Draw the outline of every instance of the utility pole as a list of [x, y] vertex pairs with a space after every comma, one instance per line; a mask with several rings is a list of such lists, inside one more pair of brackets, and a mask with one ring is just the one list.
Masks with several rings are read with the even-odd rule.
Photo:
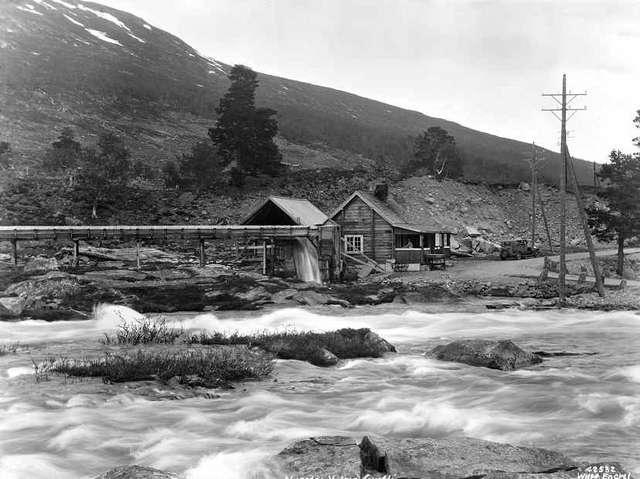
[[544, 203], [542, 196], [538, 188], [537, 191], [537, 195], [543, 220], [544, 225], [549, 246], [549, 250], [553, 255], [553, 245], [549, 226], [545, 210]]
[[[567, 166], [567, 149], [566, 140], [567, 134], [566, 130], [567, 116], [567, 111], [571, 111], [571, 118], [578, 110], [586, 110], [586, 107], [577, 109], [567, 107], [576, 97], [586, 95], [586, 92], [578, 94], [569, 93], [570, 99], [567, 101], [566, 78], [566, 74], [563, 74], [562, 89], [562, 93], [542, 94], [550, 97], [560, 105], [560, 108], [543, 108], [542, 111], [551, 111], [561, 122], [561, 153], [560, 192], [560, 250], [559, 273], [559, 302], [561, 306], [565, 304], [566, 296], [566, 202]], [[560, 117], [556, 112], [561, 112]]]
[[531, 209], [531, 247], [534, 248], [535, 246], [536, 214], [536, 202], [537, 180], [536, 164], [537, 160], [537, 155], [535, 143], [534, 141], [532, 144], [531, 171], [531, 188], [530, 186], [532, 204]]

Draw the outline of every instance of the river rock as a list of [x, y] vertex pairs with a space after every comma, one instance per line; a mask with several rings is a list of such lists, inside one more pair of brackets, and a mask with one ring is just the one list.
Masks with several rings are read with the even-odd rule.
[[304, 305], [313, 306], [329, 304], [331, 298], [329, 295], [310, 290], [304, 290], [300, 291], [293, 296], [293, 299], [300, 304]]
[[95, 281], [105, 281], [116, 280], [134, 282], [144, 280], [148, 277], [146, 273], [124, 269], [115, 269], [113, 270], [92, 271], [84, 274], [85, 278]]
[[509, 340], [493, 340], [474, 339], [470, 340], [457, 340], [445, 345], [439, 345], [427, 352], [425, 356], [440, 360], [457, 362], [475, 366], [479, 366], [507, 371], [529, 366], [542, 362], [542, 358], [535, 354], [523, 350]]
[[319, 348], [314, 358], [314, 362], [312, 364], [323, 367], [327, 367], [335, 365], [339, 362], [339, 358], [334, 354], [330, 351], [325, 348]]
[[366, 328], [358, 329], [345, 328], [336, 331], [321, 333], [305, 333], [267, 337], [259, 343], [260, 347], [281, 359], [292, 359], [306, 361], [317, 366], [327, 367], [337, 364], [339, 359], [347, 359], [365, 357], [380, 357], [389, 352], [396, 352], [395, 347], [375, 333]]
[[387, 353], [396, 352], [396, 348], [390, 343], [376, 333], [367, 328], [354, 329], [350, 328], [345, 328], [325, 334], [331, 335], [331, 339], [327, 347], [335, 354], [342, 359], [358, 357], [380, 357]]
[[271, 300], [276, 304], [280, 304], [290, 302], [294, 296], [298, 291], [294, 289], [284, 289], [273, 294]]
[[255, 301], [265, 300], [270, 298], [270, 296], [266, 289], [262, 286], [256, 286], [244, 292], [236, 293], [236, 297], [248, 302], [257, 302]]
[[22, 297], [2, 297], [0, 300], [0, 317], [20, 317], [24, 309], [25, 303], [25, 299]]
[[465, 477], [477, 477], [509, 479], [522, 478], [529, 476], [541, 478], [568, 478], [575, 467], [574, 462], [563, 455], [556, 452], [538, 448], [522, 447], [463, 437], [434, 439], [424, 438], [393, 439], [376, 436], [366, 436], [358, 443], [354, 438], [340, 437], [317, 437], [295, 442], [279, 453], [274, 459], [286, 475], [298, 477], [326, 477], [330, 475], [346, 477], [391, 477], [411, 477], [427, 479], [455, 479]]
[[316, 366], [323, 367], [333, 366], [338, 363], [339, 359], [335, 354], [323, 347], [314, 338], [309, 340], [303, 337], [286, 337], [286, 336], [271, 339], [261, 344], [261, 347], [281, 359], [289, 359], [305, 361]]
[[24, 266], [23, 272], [27, 274], [45, 273], [49, 271], [58, 270], [59, 266], [58, 261], [54, 258], [40, 257], [36, 257], [29, 260]]
[[178, 479], [177, 475], [149, 467], [134, 465], [130, 465], [128, 466], [123, 466], [117, 467], [96, 477], [95, 479]]
[[281, 477], [291, 476], [298, 477], [348, 477], [352, 478], [360, 477], [360, 467], [359, 450], [356, 439], [342, 436], [323, 436], [321, 437], [314, 437], [294, 442], [283, 450], [276, 456], [274, 461], [282, 471]]

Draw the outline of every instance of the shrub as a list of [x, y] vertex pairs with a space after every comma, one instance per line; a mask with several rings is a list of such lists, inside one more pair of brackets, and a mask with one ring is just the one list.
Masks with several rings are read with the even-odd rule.
[[146, 317], [130, 322], [123, 321], [119, 326], [115, 334], [111, 336], [105, 333], [104, 337], [101, 342], [104, 344], [128, 344], [132, 345], [149, 344], [169, 344], [174, 343], [176, 339], [184, 335], [184, 329], [180, 328], [172, 328], [167, 325], [164, 317], [156, 320]]
[[0, 356], [2, 356], [10, 354], [15, 354], [19, 351], [26, 348], [19, 343], [20, 342], [14, 342], [16, 343], [12, 343], [0, 344]]

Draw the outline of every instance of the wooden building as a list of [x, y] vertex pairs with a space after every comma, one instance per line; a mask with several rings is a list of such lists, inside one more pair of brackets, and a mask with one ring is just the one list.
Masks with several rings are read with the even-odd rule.
[[[269, 269], [272, 274], [278, 274], [286, 276], [296, 274], [302, 279], [309, 280], [301, 276], [302, 271], [301, 264], [304, 260], [317, 262], [322, 281], [333, 281], [340, 272], [340, 251], [341, 244], [338, 226], [329, 220], [327, 215], [306, 199], [301, 199], [286, 197], [270, 196], [247, 215], [241, 224], [246, 225], [280, 226], [284, 225], [293, 226], [305, 226], [316, 232], [307, 239], [274, 240], [268, 245], [264, 242], [260, 245], [254, 246], [263, 258], [263, 270]], [[306, 253], [301, 256], [301, 251], [307, 249]], [[311, 259], [304, 257], [311, 255]]]
[[371, 191], [356, 191], [328, 216], [340, 226], [344, 252], [355, 261], [376, 262], [383, 270], [418, 270], [423, 266], [444, 265], [444, 260], [450, 249], [451, 231], [435, 222], [419, 223], [410, 221], [408, 213], [401, 205], [389, 198], [387, 184], [378, 183], [373, 186]]

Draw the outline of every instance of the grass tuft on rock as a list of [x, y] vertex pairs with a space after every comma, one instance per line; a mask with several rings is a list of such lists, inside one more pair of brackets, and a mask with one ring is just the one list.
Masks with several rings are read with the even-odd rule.
[[138, 350], [131, 353], [120, 354], [108, 352], [103, 357], [79, 360], [65, 357], [48, 359], [38, 365], [37, 370], [44, 376], [54, 373], [77, 377], [102, 377], [105, 382], [119, 382], [149, 380], [169, 381], [176, 377], [179, 384], [198, 385], [209, 387], [222, 386], [229, 382], [250, 379], [260, 379], [269, 375], [273, 369], [273, 362], [270, 356], [252, 351], [245, 348], [221, 347], [206, 349], [191, 349], [175, 352]]
[[130, 322], [123, 321], [119, 326], [114, 336], [109, 335], [105, 333], [102, 343], [110, 345], [115, 344], [123, 345], [124, 344], [132, 345], [151, 344], [171, 344], [184, 335], [184, 329], [180, 328], [173, 328], [168, 326], [165, 319], [161, 318], [154, 320], [148, 317], [144, 317]]

